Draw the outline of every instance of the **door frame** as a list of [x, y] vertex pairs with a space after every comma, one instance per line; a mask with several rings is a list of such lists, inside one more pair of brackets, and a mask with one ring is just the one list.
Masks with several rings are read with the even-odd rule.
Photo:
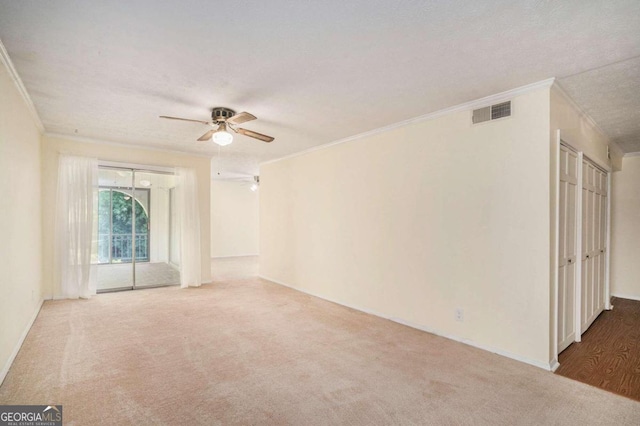
[[[553, 153], [555, 161], [555, 172], [553, 185], [555, 189], [554, 198], [555, 203], [554, 210], [555, 217], [553, 242], [554, 246], [552, 265], [552, 291], [554, 296], [552, 310], [552, 351], [553, 357], [550, 364], [551, 371], [555, 371], [559, 366], [558, 358], [559, 354], [558, 347], [559, 288], [558, 284], [559, 278], [558, 258], [559, 254], [559, 210], [560, 149], [562, 144], [578, 154], [578, 178], [576, 220], [576, 250], [576, 259], [582, 259], [582, 224], [583, 160], [587, 159], [603, 171], [607, 177], [607, 192], [605, 232], [606, 249], [605, 254], [605, 310], [612, 310], [610, 287], [610, 255], [611, 201], [611, 168], [591, 158], [561, 135], [561, 130], [557, 129], [554, 142]], [[576, 271], [575, 278], [576, 282], [574, 299], [575, 307], [575, 342], [580, 342], [583, 331], [581, 327], [582, 271], [581, 265]]]

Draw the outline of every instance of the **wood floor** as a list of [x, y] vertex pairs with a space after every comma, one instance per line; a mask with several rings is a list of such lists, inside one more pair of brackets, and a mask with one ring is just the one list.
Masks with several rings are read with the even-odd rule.
[[555, 373], [573, 379], [640, 401], [640, 301], [613, 298], [612, 303], [615, 308], [611, 311], [604, 311], [584, 334], [580, 343], [574, 343], [559, 355], [560, 366]]

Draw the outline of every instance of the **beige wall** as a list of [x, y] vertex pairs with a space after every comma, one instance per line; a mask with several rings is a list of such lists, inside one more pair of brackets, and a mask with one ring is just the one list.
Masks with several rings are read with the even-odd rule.
[[200, 157], [172, 152], [149, 150], [118, 145], [84, 142], [56, 137], [44, 136], [42, 140], [42, 173], [43, 205], [48, 206], [43, 217], [43, 269], [47, 296], [55, 295], [60, 284], [54, 280], [53, 268], [54, 216], [58, 163], [59, 153], [65, 154], [91, 157], [106, 161], [112, 161], [157, 166], [182, 167], [195, 168], [198, 179], [198, 189], [200, 200], [202, 276], [203, 282], [211, 282], [210, 265], [210, 218], [209, 214], [210, 192], [210, 159], [206, 157]]
[[[558, 140], [558, 132], [560, 135], [560, 139], [607, 170], [619, 170], [622, 165], [622, 153], [615, 145], [611, 145], [609, 140], [578, 108], [556, 84], [550, 92], [550, 142], [549, 146], [550, 154], [550, 200], [549, 204], [551, 221], [550, 222], [549, 244], [550, 262], [549, 278], [550, 290], [550, 304], [549, 308], [550, 316], [550, 359], [556, 358], [556, 319], [557, 315], [556, 296], [557, 275], [556, 218], [558, 182], [557, 168], [559, 151]], [[610, 146], [611, 159], [607, 158], [607, 146]]]
[[250, 184], [243, 182], [213, 180], [211, 184], [211, 257], [220, 257], [254, 255], [259, 253], [259, 237], [258, 233], [259, 215], [259, 193], [250, 190]]
[[2, 380], [25, 332], [40, 305], [42, 299], [41, 242], [41, 206], [40, 133], [17, 89], [4, 66], [0, 61], [0, 193], [2, 200], [0, 211], [0, 309], [0, 380]]
[[626, 298], [640, 300], [640, 264], [639, 260], [640, 248], [640, 157], [624, 157], [622, 171], [613, 173], [612, 185], [611, 214], [612, 218], [611, 231], [611, 293], [616, 296]]
[[[261, 166], [260, 208], [260, 276], [350, 306], [398, 320], [547, 368], [549, 364], [549, 154], [549, 88], [514, 97], [512, 118], [471, 126], [471, 111], [456, 112], [433, 120], [421, 122]], [[464, 321], [455, 321], [455, 308], [463, 309]]]

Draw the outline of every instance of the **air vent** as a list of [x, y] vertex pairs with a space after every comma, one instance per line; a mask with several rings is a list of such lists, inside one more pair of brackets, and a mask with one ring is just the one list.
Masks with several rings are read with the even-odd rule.
[[482, 108], [474, 110], [473, 113], [472, 120], [473, 124], [494, 120], [511, 116], [511, 101], [505, 102]]

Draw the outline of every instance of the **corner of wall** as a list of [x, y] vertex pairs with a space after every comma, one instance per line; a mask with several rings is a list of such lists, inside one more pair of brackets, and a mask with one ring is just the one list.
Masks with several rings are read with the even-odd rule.
[[551, 120], [551, 132], [560, 131], [562, 141], [570, 145], [575, 149], [582, 152], [598, 165], [608, 170], [613, 170], [612, 161], [614, 157], [610, 158], [608, 154], [611, 150], [616, 156], [615, 162], [621, 162], [621, 151], [605, 134], [598, 125], [566, 92], [556, 81], [551, 88], [550, 116]]

